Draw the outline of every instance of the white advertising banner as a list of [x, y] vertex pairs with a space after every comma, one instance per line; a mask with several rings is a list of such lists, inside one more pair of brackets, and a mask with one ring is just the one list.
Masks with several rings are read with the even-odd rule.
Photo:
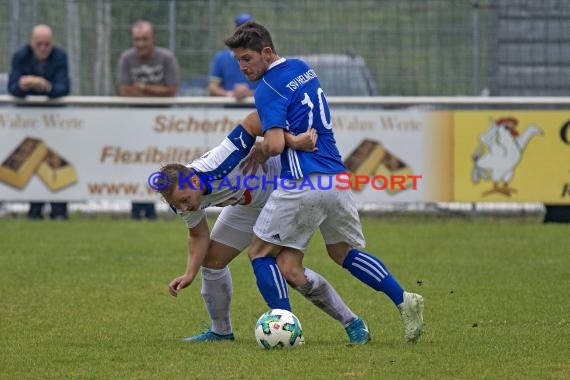
[[[251, 109], [234, 108], [74, 108], [6, 107], [0, 109], [0, 200], [9, 201], [78, 201], [104, 199], [159, 200], [147, 183], [148, 177], [159, 169], [162, 164], [172, 162], [184, 163], [198, 157], [219, 143]], [[450, 201], [451, 191], [450, 173], [451, 167], [451, 114], [438, 112], [378, 111], [353, 109], [334, 111], [333, 127], [339, 148], [353, 177], [355, 193], [359, 202], [377, 202]]]
[[452, 112], [398, 111], [356, 110], [338, 110], [334, 112], [333, 126], [337, 142], [345, 163], [353, 178], [360, 176], [360, 181], [353, 180], [353, 189], [358, 202], [451, 202], [451, 187], [452, 151], [451, 142]]

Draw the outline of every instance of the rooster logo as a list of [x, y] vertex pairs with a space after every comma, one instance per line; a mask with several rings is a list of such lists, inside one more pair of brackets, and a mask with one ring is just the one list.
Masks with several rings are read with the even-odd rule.
[[472, 156], [474, 163], [472, 174], [472, 182], [477, 185], [480, 180], [489, 181], [493, 181], [493, 187], [485, 192], [481, 195], [486, 196], [495, 193], [499, 193], [509, 197], [514, 193], [516, 193], [516, 189], [509, 187], [514, 175], [514, 171], [520, 162], [524, 151], [531, 139], [537, 135], [543, 135], [542, 129], [534, 124], [529, 124], [521, 134], [516, 128], [518, 124], [518, 120], [512, 117], [508, 117], [490, 121], [490, 127], [483, 133], [479, 136], [479, 145]]

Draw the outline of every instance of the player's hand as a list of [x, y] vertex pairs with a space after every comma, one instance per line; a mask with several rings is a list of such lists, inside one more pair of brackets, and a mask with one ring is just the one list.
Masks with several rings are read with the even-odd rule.
[[186, 275], [184, 275], [176, 278], [170, 282], [169, 287], [169, 292], [173, 297], [177, 296], [179, 291], [187, 287], [192, 283], [193, 280], [194, 279]]
[[319, 150], [316, 146], [318, 135], [315, 128], [309, 128], [307, 131], [296, 136], [293, 136], [292, 141], [293, 143], [291, 147], [296, 150], [309, 152], [313, 152]]
[[257, 141], [246, 158], [242, 162], [240, 165], [240, 168], [245, 175], [252, 175], [256, 173], [260, 165], [261, 165], [263, 172], [267, 173], [268, 170], [266, 160], [267, 162], [268, 157], [263, 154], [263, 149], [261, 145], [261, 142]]

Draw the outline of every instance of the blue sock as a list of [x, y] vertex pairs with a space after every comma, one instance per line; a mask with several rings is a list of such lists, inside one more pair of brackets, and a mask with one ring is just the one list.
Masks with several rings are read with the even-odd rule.
[[369, 286], [378, 291], [385, 293], [393, 302], [397, 306], [403, 302], [403, 293], [404, 291], [382, 262], [377, 258], [365, 252], [353, 248], [348, 254], [344, 261], [342, 266], [350, 272], [354, 276]]
[[272, 257], [263, 257], [252, 260], [252, 264], [254, 273], [256, 277], [258, 288], [263, 297], [270, 309], [282, 309], [291, 311], [286, 280], [283, 277], [276, 263], [276, 259]]

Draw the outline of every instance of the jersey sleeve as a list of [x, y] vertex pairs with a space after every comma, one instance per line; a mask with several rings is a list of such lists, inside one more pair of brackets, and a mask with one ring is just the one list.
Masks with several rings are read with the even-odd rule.
[[127, 54], [127, 50], [121, 54], [121, 55], [117, 65], [117, 80], [120, 85], [132, 85], [133, 82], [131, 78], [129, 68]]
[[180, 70], [178, 62], [174, 54], [168, 51], [165, 57], [164, 79], [166, 85], [175, 86], [179, 86], [180, 82]]
[[222, 57], [222, 52], [218, 52], [214, 57], [211, 62], [210, 67], [210, 74], [209, 72], [210, 79], [215, 79], [221, 81], [223, 77], [223, 71], [222, 62], [223, 55]]
[[200, 175], [208, 179], [214, 180], [222, 178], [228, 174], [237, 167], [242, 160], [246, 157], [255, 143], [256, 139], [247, 132], [240, 123], [218, 146], [209, 151], [200, 158], [192, 162], [191, 166], [198, 171]]
[[196, 211], [182, 212], [179, 214], [186, 223], [188, 228], [192, 228], [196, 227], [201, 220], [206, 217], [206, 215], [205, 210], [200, 210]]
[[8, 91], [13, 95], [19, 97], [23, 97], [31, 93], [29, 91], [23, 91], [19, 86], [19, 81], [22, 76], [25, 75], [21, 70], [24, 65], [23, 63], [24, 59], [24, 55], [23, 51], [18, 51], [13, 55], [11, 63], [11, 70], [9, 76], [9, 80]]
[[288, 129], [286, 119], [287, 121], [287, 108], [290, 100], [281, 94], [264, 82], [258, 86], [254, 94], [256, 107], [262, 124], [262, 131], [264, 132], [273, 128], [277, 128]]

